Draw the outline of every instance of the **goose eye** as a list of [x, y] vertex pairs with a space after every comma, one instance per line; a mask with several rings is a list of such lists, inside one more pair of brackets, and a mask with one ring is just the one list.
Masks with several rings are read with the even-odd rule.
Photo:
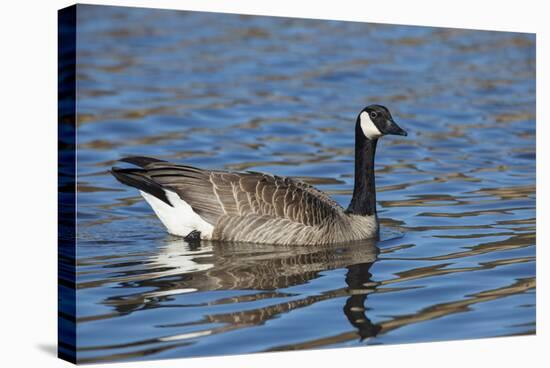
[[377, 117], [377, 113], [375, 112], [371, 112], [370, 115], [372, 119], [373, 117], [373, 119]]

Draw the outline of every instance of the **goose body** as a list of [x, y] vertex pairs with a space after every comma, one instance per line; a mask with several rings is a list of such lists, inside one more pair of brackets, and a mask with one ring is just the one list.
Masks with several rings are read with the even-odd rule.
[[357, 241], [378, 237], [374, 175], [374, 155], [378, 138], [385, 134], [406, 135], [405, 131], [398, 127], [385, 106], [371, 105], [362, 110], [356, 121], [355, 166], [355, 183], [353, 196], [349, 208], [345, 209], [323, 192], [304, 182], [291, 178], [255, 172], [234, 172], [218, 170], [207, 170], [190, 166], [175, 164], [149, 157], [128, 157], [120, 160], [134, 165], [139, 168], [121, 168], [113, 167], [111, 172], [121, 183], [137, 188], [150, 205], [169, 233], [189, 239], [204, 239], [220, 241], [249, 242], [288, 245], [310, 245]]

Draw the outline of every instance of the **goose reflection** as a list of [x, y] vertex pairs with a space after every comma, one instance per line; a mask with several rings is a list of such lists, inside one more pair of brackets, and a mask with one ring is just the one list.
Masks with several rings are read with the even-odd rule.
[[[125, 292], [134, 288], [147, 289], [147, 292], [114, 296], [105, 299], [104, 303], [114, 308], [118, 314], [127, 314], [140, 310], [163, 307], [208, 307], [213, 305], [271, 300], [269, 304], [262, 302], [261, 307], [237, 312], [206, 314], [198, 321], [165, 325], [159, 327], [179, 327], [215, 324], [215, 328], [202, 330], [202, 334], [213, 334], [235, 329], [260, 325], [283, 314], [326, 300], [337, 298], [346, 298], [342, 310], [347, 319], [357, 331], [358, 338], [363, 339], [374, 336], [379, 332], [380, 327], [372, 323], [366, 315], [365, 301], [368, 295], [375, 291], [376, 285], [371, 279], [370, 267], [376, 260], [379, 251], [373, 241], [356, 242], [343, 245], [309, 246], [275, 246], [244, 243], [209, 243], [204, 241], [200, 244], [187, 243], [184, 239], [169, 238], [155, 255], [150, 255], [145, 263], [148, 271], [137, 274], [120, 275], [119, 284]], [[317, 294], [300, 294], [292, 292], [292, 287], [307, 283], [321, 276], [322, 271], [346, 268], [345, 286]], [[239, 290], [244, 292], [235, 296], [225, 297], [198, 304], [174, 304], [175, 296], [187, 293], [218, 290]], [[186, 335], [159, 337], [160, 342], [185, 339]], [[179, 297], [177, 301], [183, 301], [185, 297]]]
[[372, 263], [363, 263], [352, 265], [347, 267], [346, 283], [349, 289], [350, 295], [345, 304], [344, 308], [344, 312], [348, 320], [357, 330], [361, 340], [377, 335], [381, 328], [379, 325], [374, 325], [366, 316], [366, 311], [365, 302], [368, 294], [374, 291], [374, 285], [377, 284], [371, 282], [371, 274], [369, 270], [372, 265]]

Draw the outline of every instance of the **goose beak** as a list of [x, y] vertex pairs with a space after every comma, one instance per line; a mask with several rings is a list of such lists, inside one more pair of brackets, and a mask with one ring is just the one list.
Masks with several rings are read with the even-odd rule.
[[386, 125], [387, 126], [385, 134], [392, 135], [394, 135], [407, 136], [407, 132], [396, 124], [393, 120], [387, 120]]

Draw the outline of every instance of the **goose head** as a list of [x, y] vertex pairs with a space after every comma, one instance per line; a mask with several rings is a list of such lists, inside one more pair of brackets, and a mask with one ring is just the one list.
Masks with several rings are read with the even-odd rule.
[[366, 107], [359, 113], [358, 120], [360, 126], [363, 133], [367, 139], [372, 140], [377, 139], [385, 135], [396, 135], [407, 136], [407, 132], [396, 124], [389, 110], [385, 106], [373, 104]]

